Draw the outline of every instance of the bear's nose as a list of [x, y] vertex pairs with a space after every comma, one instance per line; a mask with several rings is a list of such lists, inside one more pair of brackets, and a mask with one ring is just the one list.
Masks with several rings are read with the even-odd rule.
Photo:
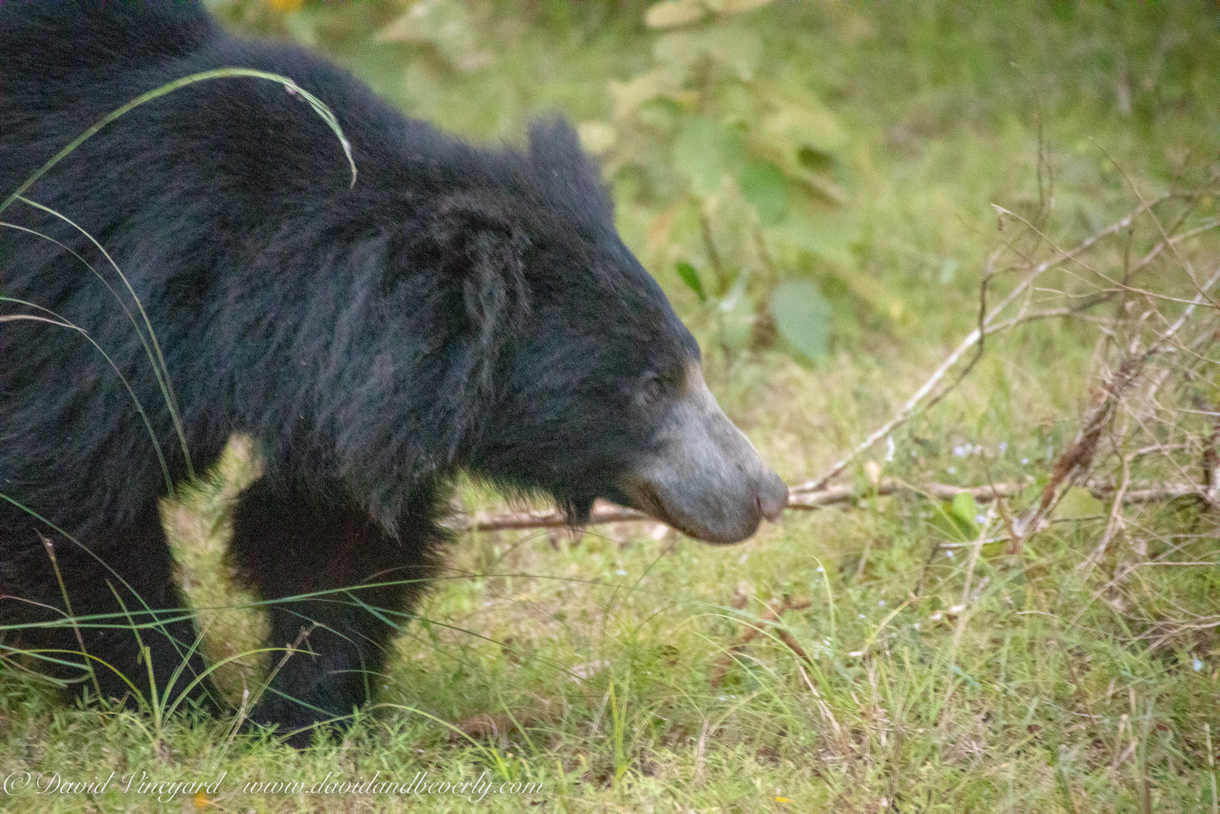
[[789, 501], [789, 492], [785, 483], [773, 472], [768, 472], [767, 476], [759, 486], [756, 494], [755, 501], [760, 513], [768, 520], [773, 523], [778, 522]]

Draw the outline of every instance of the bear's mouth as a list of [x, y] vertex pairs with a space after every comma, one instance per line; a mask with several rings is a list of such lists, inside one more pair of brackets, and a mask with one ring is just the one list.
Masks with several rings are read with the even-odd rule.
[[766, 496], [757, 496], [751, 501], [737, 504], [733, 501], [710, 498], [714, 503], [706, 507], [712, 509], [701, 516], [688, 514], [681, 501], [689, 496], [685, 494], [674, 495], [669, 504], [657, 493], [652, 485], [642, 484], [633, 489], [623, 490], [627, 499], [615, 501], [656, 518], [686, 535], [705, 542], [720, 544], [731, 544], [747, 539], [755, 533], [764, 518], [776, 523], [783, 509], [768, 512], [763, 506], [769, 501], [773, 505], [778, 505], [781, 491], [783, 504], [787, 504], [787, 488], [775, 475], [774, 482], [761, 487], [770, 493]]
[[573, 526], [583, 525], [589, 522], [596, 497], [595, 495], [587, 494], [578, 496], [570, 495], [559, 497], [558, 502], [560, 511], [564, 514], [566, 521]]

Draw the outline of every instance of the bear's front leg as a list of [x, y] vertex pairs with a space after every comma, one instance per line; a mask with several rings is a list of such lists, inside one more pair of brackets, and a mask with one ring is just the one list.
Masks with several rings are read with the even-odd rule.
[[389, 640], [437, 569], [437, 550], [445, 537], [434, 522], [435, 489], [425, 487], [390, 535], [337, 487], [262, 480], [242, 491], [235, 512], [230, 558], [242, 578], [270, 605], [270, 667], [277, 672], [249, 717], [256, 723], [275, 727], [298, 749], [310, 744], [315, 723], [340, 721], [368, 699], [385, 661]]
[[23, 646], [45, 662], [48, 673], [69, 681], [80, 694], [120, 699], [131, 708], [149, 705], [183, 708], [194, 703], [215, 714], [223, 708], [211, 684], [193, 623], [173, 578], [173, 561], [155, 501], [124, 523], [75, 528], [71, 539], [9, 504], [0, 505], [0, 620], [17, 631]]

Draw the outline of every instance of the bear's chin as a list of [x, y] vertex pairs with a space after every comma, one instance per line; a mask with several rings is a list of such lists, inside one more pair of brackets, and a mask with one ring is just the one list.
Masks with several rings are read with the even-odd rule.
[[587, 524], [590, 520], [592, 513], [592, 509], [596, 499], [595, 495], [582, 495], [580, 496], [564, 496], [558, 498], [558, 507], [563, 514], [567, 523], [573, 527]]

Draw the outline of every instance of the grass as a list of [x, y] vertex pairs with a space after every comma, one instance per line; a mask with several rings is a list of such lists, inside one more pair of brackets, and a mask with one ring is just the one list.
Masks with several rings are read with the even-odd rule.
[[[0, 673], [0, 779], [47, 771], [73, 783], [116, 778], [106, 792], [7, 796], [5, 810], [381, 811], [470, 809], [464, 794], [308, 793], [329, 774], [355, 782], [380, 779], [541, 784], [528, 794], [487, 794], [477, 804], [490, 810], [951, 812], [962, 811], [1216, 811], [1214, 752], [1220, 725], [1220, 570], [1215, 518], [1183, 501], [1129, 508], [1129, 534], [1094, 568], [1079, 567], [1107, 530], [1109, 506], [1075, 495], [1016, 554], [987, 539], [1005, 523], [999, 513], [961, 524], [944, 505], [909, 497], [872, 498], [845, 509], [792, 513], [742, 546], [710, 548], [648, 523], [566, 531], [467, 534], [398, 649], [376, 707], [361, 714], [347, 738], [302, 753], [228, 736], [224, 722], [172, 720], [157, 738], [124, 710], [62, 708], [38, 681], [11, 669]], [[1039, 148], [1055, 177], [1047, 232], [1067, 246], [1133, 209], [1137, 195], [1197, 185], [1220, 154], [1220, 25], [1214, 6], [778, 4], [740, 18], [768, 44], [758, 70], [768, 82], [831, 109], [850, 139], [835, 153], [849, 198], [828, 214], [852, 236], [846, 260], [801, 255], [792, 268], [818, 283], [836, 309], [828, 355], [810, 366], [765, 337], [725, 350], [716, 320], [674, 273], [674, 260], [703, 258], [699, 206], [660, 169], [628, 165], [612, 175], [622, 233], [665, 288], [706, 349], [709, 381], [727, 410], [790, 484], [817, 475], [895, 411], [977, 319], [978, 286], [988, 257], [1005, 239], [1021, 242], [1011, 223], [1000, 233], [992, 203], [1032, 216], [1039, 211]], [[611, 121], [612, 87], [655, 66], [654, 35], [639, 27], [643, 7], [625, 4], [619, 14], [540, 4], [465, 17], [475, 49], [494, 55], [491, 67], [464, 72], [441, 46], [374, 44], [369, 33], [395, 17], [393, 5], [342, 9], [308, 6], [285, 15], [257, 5], [221, 9], [243, 24], [309, 36], [410, 112], [472, 136], [518, 138], [530, 113], [557, 106], [579, 121]], [[893, 455], [882, 445], [865, 457], [896, 478], [975, 484], [994, 480], [1030, 484], [1014, 513], [1035, 499], [1096, 392], [1099, 330], [1092, 322], [1038, 321], [989, 340], [984, 357], [955, 392], [896, 432]], [[260, 620], [223, 580], [224, 507], [252, 463], [239, 446], [224, 462], [218, 483], [201, 485], [165, 512], [213, 661], [257, 648]], [[221, 687], [235, 703], [261, 679], [256, 656], [217, 671]], [[1206, 277], [1220, 256], [1213, 236], [1182, 249]], [[212, 790], [138, 791], [139, 782], [221, 782]], [[464, 483], [459, 494], [469, 511], [498, 503], [483, 487]], [[1050, 299], [1080, 282], [1069, 272], [1047, 278], [1040, 296]], [[266, 791], [248, 782], [304, 782], [304, 790]], [[1198, 217], [1216, 217], [1214, 199], [1203, 199]], [[863, 460], [845, 477], [867, 485]], [[1120, 263], [1118, 246], [1097, 261]], [[797, 609], [770, 615], [787, 598]]]

